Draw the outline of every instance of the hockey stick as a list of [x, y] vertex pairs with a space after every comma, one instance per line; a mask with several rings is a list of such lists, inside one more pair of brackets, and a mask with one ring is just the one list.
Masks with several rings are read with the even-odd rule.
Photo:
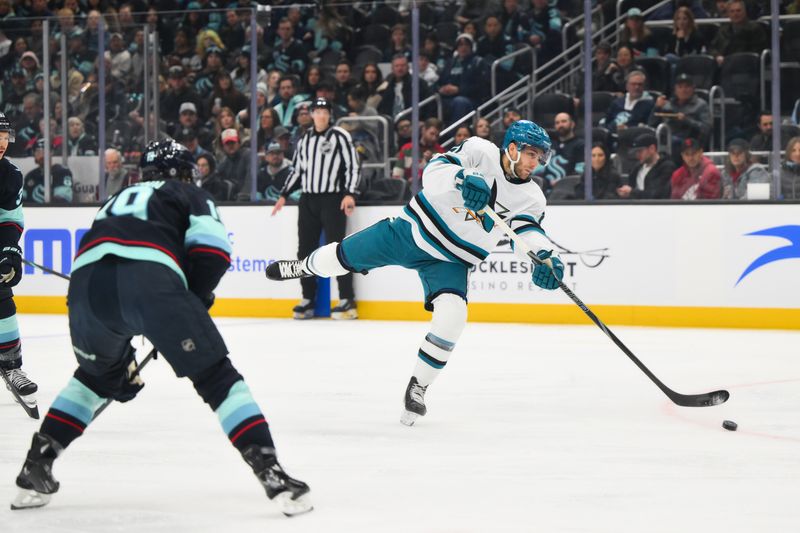
[[[560, 279], [558, 285], [588, 317], [627, 355], [652, 382], [656, 384], [669, 399], [678, 405], [688, 407], [701, 407], [718, 405], [727, 401], [730, 395], [728, 391], [722, 390], [696, 395], [687, 395], [678, 393], [672, 390], [659, 380], [616, 336]], [[536, 265], [552, 266], [549, 260], [544, 261], [534, 254], [525, 241], [518, 236], [488, 205], [484, 211], [506, 234], [520, 250], [524, 251]]]
[[70, 276], [41, 265], [29, 260], [22, 258], [22, 262], [28, 265], [39, 269], [47, 273], [55, 275], [59, 277], [68, 281], [70, 280]]
[[31, 406], [27, 404], [17, 390], [10, 381], [6, 373], [5, 369], [0, 369], [0, 374], [7, 387], [18, 402], [29, 416], [34, 419], [38, 419], [40, 418], [37, 404]]
[[[130, 381], [133, 381], [139, 374], [142, 368], [143, 368], [148, 364], [150, 360], [154, 359], [157, 355], [157, 349], [153, 348], [147, 356], [143, 359], [141, 363], [137, 365], [135, 370], [131, 373], [130, 377]], [[92, 421], [94, 420], [114, 401], [113, 398], [108, 398], [95, 412], [92, 417]]]

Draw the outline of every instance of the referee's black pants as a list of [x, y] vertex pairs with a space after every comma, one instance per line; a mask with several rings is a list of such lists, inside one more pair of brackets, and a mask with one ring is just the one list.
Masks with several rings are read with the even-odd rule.
[[[325, 232], [326, 242], [341, 242], [345, 236], [347, 215], [339, 208], [344, 194], [340, 193], [302, 193], [299, 203], [298, 228], [299, 243], [298, 258], [303, 259], [319, 247], [321, 232]], [[340, 299], [354, 299], [353, 280], [352, 273], [337, 277]], [[315, 277], [301, 278], [302, 294], [303, 298], [314, 301], [316, 296], [317, 282]]]

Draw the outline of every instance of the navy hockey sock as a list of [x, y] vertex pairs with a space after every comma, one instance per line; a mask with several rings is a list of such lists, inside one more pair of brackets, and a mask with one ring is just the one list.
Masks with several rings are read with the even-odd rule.
[[253, 443], [261, 447], [274, 448], [274, 446], [266, 419], [255, 402], [245, 382], [240, 380], [231, 387], [227, 397], [215, 411], [224, 430], [231, 442], [238, 450], [242, 451]]
[[105, 399], [99, 396], [73, 376], [54, 401], [41, 426], [40, 433], [48, 435], [54, 439], [64, 448], [81, 435], [92, 420], [95, 411], [104, 403]]
[[190, 377], [197, 392], [216, 413], [224, 430], [235, 447], [241, 451], [253, 443], [263, 447], [274, 448], [268, 425], [260, 409], [254, 400], [242, 377], [232, 365], [229, 359], [225, 357], [215, 365], [194, 376]]

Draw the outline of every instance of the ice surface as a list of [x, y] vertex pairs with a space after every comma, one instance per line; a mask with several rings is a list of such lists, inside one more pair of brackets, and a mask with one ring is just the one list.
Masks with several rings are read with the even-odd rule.
[[[333, 532], [700, 532], [786, 532], [800, 529], [800, 332], [634, 328], [616, 327], [612, 329], [668, 386], [684, 394], [728, 388], [732, 397], [723, 407], [677, 408], [595, 327], [469, 324], [449, 364], [427, 394], [429, 414], [410, 428], [399, 424], [403, 393], [415, 362], [417, 345], [427, 330], [426, 323], [218, 319], [218, 323], [238, 366], [270, 422], [286, 471], [310, 484], [316, 509], [309, 515], [288, 519], [278, 514], [187, 380], [176, 380], [164, 360], [155, 361], [143, 371], [147, 386], [133, 403], [112, 405], [57, 461], [54, 473], [63, 486], [45, 509], [11, 512], [7, 507], [16, 492], [13, 483], [37, 422], [29, 420], [8, 394], [0, 393], [0, 533]], [[20, 316], [26, 370], [40, 386], [39, 401], [42, 414], [74, 370], [65, 316]], [[724, 418], [738, 422], [738, 432], [728, 432], [720, 426]]]

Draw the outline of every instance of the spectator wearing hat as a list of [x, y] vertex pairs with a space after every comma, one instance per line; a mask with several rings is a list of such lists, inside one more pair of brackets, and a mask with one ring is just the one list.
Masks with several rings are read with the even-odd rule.
[[[44, 174], [45, 158], [45, 139], [39, 139], [35, 144], [33, 155], [36, 166], [23, 177], [23, 201], [29, 203], [45, 204]], [[73, 197], [73, 191], [72, 187], [73, 181], [71, 172], [60, 164], [54, 164], [50, 166], [51, 188], [51, 203], [72, 203]]]
[[84, 123], [79, 117], [73, 116], [68, 118], [68, 131], [67, 140], [68, 154], [71, 156], [97, 155], [98, 148], [96, 139], [85, 132]]
[[3, 93], [2, 112], [13, 122], [17, 123], [23, 112], [23, 100], [28, 91], [24, 70], [20, 67], [14, 66], [8, 74], [9, 80], [3, 85]]
[[627, 76], [625, 82], [626, 92], [624, 96], [614, 99], [610, 105], [607, 113], [601, 124], [612, 132], [617, 132], [629, 127], [635, 127], [648, 124], [655, 102], [651, 95], [645, 90], [646, 76], [643, 71], [633, 70]]
[[518, 30], [519, 40], [527, 43], [538, 50], [537, 54], [538, 64], [541, 65], [553, 58], [561, 51], [561, 41], [562, 24], [560, 12], [555, 6], [551, 6], [549, 0], [530, 0], [530, 8], [520, 19], [520, 26]]
[[[359, 178], [359, 160], [351, 137], [345, 130], [332, 125], [331, 103], [324, 99], [316, 98], [311, 105], [313, 126], [300, 141], [293, 159], [293, 170], [283, 187], [272, 211], [273, 216], [279, 212], [285, 204], [288, 196], [298, 189], [302, 189], [299, 203], [298, 224], [299, 248], [297, 257], [304, 258], [319, 246], [320, 238], [323, 231], [328, 242], [341, 241], [345, 234], [347, 218], [355, 211], [355, 193]], [[334, 318], [347, 314], [349, 318], [356, 318], [352, 273], [337, 277], [340, 300], [338, 306], [331, 311]], [[301, 281], [303, 299], [293, 310], [295, 318], [313, 318], [316, 293], [316, 279], [304, 277]]]
[[[280, 144], [276, 142], [271, 142], [266, 148], [265, 160], [259, 169], [258, 180], [258, 192], [264, 199], [274, 202], [278, 200], [282, 189], [293, 169], [290, 161], [285, 158]], [[289, 197], [294, 200], [298, 199], [301, 191], [299, 189]]]
[[280, 146], [287, 158], [293, 159], [297, 145], [292, 143], [292, 135], [289, 129], [279, 125], [275, 130], [274, 135], [274, 139]]
[[34, 52], [29, 50], [23, 53], [20, 59], [19, 64], [25, 74], [25, 75], [29, 90], [33, 88], [34, 80], [37, 74], [41, 73], [41, 67], [40, 62], [37, 56]]
[[671, 179], [671, 198], [683, 200], [712, 199], [717, 199], [721, 197], [721, 176], [719, 170], [708, 157], [704, 156], [702, 144], [695, 138], [686, 138], [681, 145], [681, 157], [684, 164], [674, 172]]
[[178, 121], [181, 103], [188, 102], [195, 104], [195, 109], [199, 109], [199, 99], [197, 95], [187, 82], [185, 70], [182, 66], [176, 65], [171, 67], [168, 72], [168, 89], [162, 94], [160, 104], [160, 113], [162, 118], [169, 123], [174, 123]]
[[235, 185], [233, 186], [231, 199], [247, 200], [250, 196], [250, 190], [246, 184], [251, 183], [250, 168], [250, 153], [249, 149], [242, 146], [239, 132], [235, 129], [231, 129], [222, 130], [221, 137], [222, 148], [224, 155], [218, 166], [217, 171], [221, 179], [228, 180]]
[[659, 47], [654, 38], [651, 31], [644, 24], [644, 20], [641, 9], [634, 7], [628, 10], [624, 26], [620, 38], [620, 42], [628, 45], [633, 48], [637, 57], [642, 56], [653, 57], [658, 55], [659, 51]]
[[748, 142], [742, 139], [733, 139], [728, 146], [728, 155], [725, 161], [721, 176], [722, 180], [722, 199], [748, 200], [748, 183], [771, 183], [771, 176], [764, 166], [757, 164], [753, 159]]
[[277, 31], [277, 37], [274, 44], [271, 55], [271, 60], [268, 66], [268, 70], [277, 70], [284, 74], [292, 74], [301, 75], [305, 70], [307, 56], [301, 42], [294, 37], [294, 29], [291, 22], [288, 18], [284, 18], [279, 21]]
[[729, 0], [727, 7], [727, 15], [729, 19], [729, 23], [722, 24], [717, 31], [709, 47], [711, 54], [716, 56], [717, 62], [721, 65], [725, 56], [742, 52], [751, 52], [760, 54], [763, 49], [770, 47], [764, 27], [760, 23], [749, 20], [745, 0]]
[[[392, 71], [377, 88], [377, 92], [381, 97], [377, 110], [382, 115], [393, 117], [412, 105], [411, 92], [411, 77], [409, 69], [409, 62], [405, 55], [399, 54], [392, 59], [391, 66]], [[425, 100], [431, 94], [427, 83], [420, 81], [419, 86], [419, 101]]]
[[675, 170], [675, 164], [666, 154], [658, 153], [656, 136], [649, 133], [643, 133], [635, 138], [631, 145], [631, 153], [640, 163], [632, 169], [628, 177], [628, 183], [619, 187], [616, 191], [618, 196], [623, 199], [670, 199], [671, 178]]
[[109, 49], [105, 53], [105, 60], [111, 64], [111, 75], [127, 86], [130, 81], [130, 77], [132, 69], [132, 61], [130, 52], [126, 48], [122, 33], [112, 33], [110, 38]]
[[68, 45], [68, 63], [72, 69], [76, 70], [82, 74], [84, 78], [94, 69], [94, 65], [97, 55], [96, 51], [87, 48], [86, 33], [80, 28], [76, 28], [69, 34]]
[[[246, 45], [241, 48], [239, 53], [236, 57], [236, 67], [231, 70], [230, 75], [235, 87], [243, 94], [249, 98], [251, 92], [250, 81], [250, 46]], [[268, 79], [267, 73], [263, 68], [257, 67], [256, 83], [267, 83]]]
[[124, 188], [131, 184], [132, 180], [130, 173], [123, 167], [123, 157], [121, 152], [115, 148], [107, 148], [104, 153], [106, 174], [105, 179], [105, 192], [108, 198], [117, 193]]
[[463, 33], [456, 38], [456, 54], [447, 62], [439, 80], [439, 93], [442, 97], [444, 107], [450, 122], [455, 122], [473, 110], [479, 103], [483, 102], [487, 94], [488, 67], [485, 61], [473, 53], [474, 40], [471, 34]]
[[196, 158], [207, 151], [200, 145], [198, 133], [195, 129], [187, 127], [180, 130], [174, 135], [174, 140], [186, 147], [192, 154]]
[[194, 85], [195, 91], [202, 100], [207, 101], [213, 91], [216, 81], [218, 75], [224, 71], [224, 54], [222, 49], [217, 46], [210, 46], [205, 49], [204, 64], [202, 71], [198, 75]]
[[696, 95], [694, 80], [688, 75], [684, 73], [679, 75], [676, 79], [672, 98], [661, 95], [656, 99], [649, 122], [650, 126], [655, 127], [662, 123], [668, 124], [672, 137], [673, 153], [677, 153], [684, 139], [691, 137], [696, 138], [702, 143], [706, 142], [711, 130], [711, 123], [710, 110], [707, 102]]

